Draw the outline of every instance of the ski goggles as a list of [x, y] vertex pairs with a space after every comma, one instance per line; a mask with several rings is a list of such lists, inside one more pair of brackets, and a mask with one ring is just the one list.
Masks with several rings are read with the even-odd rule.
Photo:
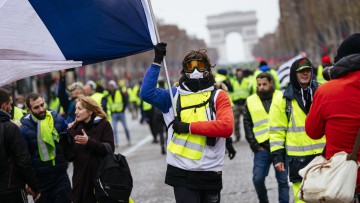
[[192, 72], [196, 69], [201, 72], [205, 71], [207, 68], [206, 63], [204, 61], [200, 60], [188, 60], [190, 61], [186, 61], [183, 65], [184, 71], [187, 72]]

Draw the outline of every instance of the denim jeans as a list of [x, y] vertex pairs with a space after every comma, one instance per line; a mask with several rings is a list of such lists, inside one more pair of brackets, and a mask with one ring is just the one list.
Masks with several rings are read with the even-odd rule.
[[112, 113], [111, 115], [112, 121], [112, 125], [114, 133], [114, 137], [115, 145], [119, 144], [118, 143], [118, 139], [117, 126], [118, 121], [120, 121], [122, 124], [124, 128], [125, 134], [126, 132], [126, 137], [129, 143], [130, 141], [130, 136], [126, 121], [125, 114], [126, 113]]
[[[265, 179], [268, 175], [269, 173], [270, 167], [272, 164], [270, 157], [270, 152], [267, 150], [262, 150], [257, 152], [256, 152], [254, 157], [253, 176], [253, 182], [260, 202], [268, 202], [267, 190], [265, 184]], [[289, 201], [289, 188], [287, 175], [287, 171], [283, 172], [279, 172], [274, 167], [276, 177], [278, 184], [278, 199], [280, 203], [288, 203]]]

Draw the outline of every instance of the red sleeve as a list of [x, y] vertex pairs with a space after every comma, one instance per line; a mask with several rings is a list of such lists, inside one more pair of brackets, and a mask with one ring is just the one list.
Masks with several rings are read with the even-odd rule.
[[216, 108], [216, 120], [210, 121], [204, 121], [192, 122], [190, 125], [190, 130], [192, 134], [205, 135], [203, 136], [212, 137], [222, 137], [227, 138], [231, 136], [233, 132], [234, 121], [232, 109], [230, 101], [228, 96], [226, 92], [224, 91], [220, 91], [217, 97], [215, 106]]
[[321, 91], [318, 90], [314, 96], [313, 102], [311, 106], [310, 110], [306, 118], [305, 125], [305, 129], [308, 136], [313, 139], [318, 139], [322, 138], [325, 133], [325, 123], [322, 112], [321, 113], [322, 106], [322, 102]]

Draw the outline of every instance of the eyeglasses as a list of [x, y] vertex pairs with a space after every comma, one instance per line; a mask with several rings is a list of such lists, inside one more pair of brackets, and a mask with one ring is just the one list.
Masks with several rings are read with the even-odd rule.
[[183, 65], [183, 69], [184, 67], [185, 72], [192, 72], [196, 69], [201, 72], [205, 71], [207, 68], [206, 63], [204, 61], [200, 60], [188, 60], [190, 61], [186, 61]]

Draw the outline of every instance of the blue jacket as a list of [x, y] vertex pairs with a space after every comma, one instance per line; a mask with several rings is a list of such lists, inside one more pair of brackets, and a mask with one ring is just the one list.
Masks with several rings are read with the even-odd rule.
[[[20, 130], [22, 134], [29, 149], [30, 154], [32, 158], [32, 162], [37, 176], [40, 182], [41, 188], [43, 190], [52, 186], [57, 183], [58, 178], [63, 177], [67, 173], [68, 163], [65, 159], [61, 151], [61, 145], [55, 141], [56, 151], [55, 165], [53, 165], [53, 161], [47, 161], [45, 162], [41, 161], [40, 156], [38, 151], [37, 134], [37, 123], [33, 120], [31, 115], [27, 113], [20, 121], [22, 125], [20, 126]], [[67, 124], [65, 120], [54, 112], [52, 110], [51, 113], [54, 119], [54, 125], [58, 133], [65, 132], [67, 129]]]

